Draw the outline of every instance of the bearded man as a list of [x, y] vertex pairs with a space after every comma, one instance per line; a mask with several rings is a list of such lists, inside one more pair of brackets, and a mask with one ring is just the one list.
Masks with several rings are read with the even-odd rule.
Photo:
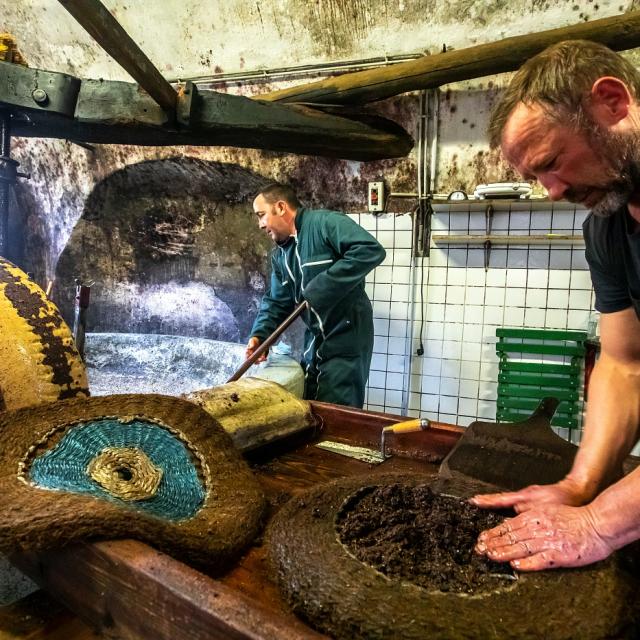
[[495, 561], [508, 561], [520, 571], [587, 565], [640, 538], [640, 468], [622, 478], [622, 463], [639, 438], [640, 416], [640, 74], [627, 60], [600, 44], [584, 41], [568, 41], [555, 44], [528, 61], [516, 74], [493, 113], [489, 129], [492, 147], [500, 146], [506, 159], [527, 179], [536, 179], [545, 187], [551, 200], [566, 199], [592, 209], [583, 226], [587, 257], [596, 296], [596, 309], [601, 312], [601, 354], [591, 378], [587, 414], [582, 441], [570, 473], [557, 484], [528, 487], [521, 491], [473, 497], [472, 502], [481, 507], [513, 507], [519, 515], [480, 535], [475, 550]]

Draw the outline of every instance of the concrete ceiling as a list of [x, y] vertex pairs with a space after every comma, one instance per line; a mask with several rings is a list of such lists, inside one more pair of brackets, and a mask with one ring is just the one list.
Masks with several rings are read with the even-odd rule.
[[[228, 0], [221, 2], [206, 0], [102, 0], [105, 4], [166, 77], [184, 77], [350, 59], [441, 50], [443, 46], [460, 48], [509, 36], [574, 24], [580, 21], [616, 15], [634, 8], [634, 0], [499, 0], [492, 2], [473, 0], [267, 0]], [[3, 3], [0, 29], [16, 35], [30, 66], [66, 72], [83, 77], [129, 80], [127, 74], [101, 50], [56, 0], [17, 0]]]

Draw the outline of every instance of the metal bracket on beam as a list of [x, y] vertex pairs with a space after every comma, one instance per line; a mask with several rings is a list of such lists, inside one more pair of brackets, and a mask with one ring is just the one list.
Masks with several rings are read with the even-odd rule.
[[187, 81], [184, 86], [179, 90], [178, 95], [176, 111], [176, 120], [179, 125], [188, 128], [191, 123], [191, 119], [194, 107], [197, 102], [198, 94], [197, 86], [191, 81]]
[[75, 114], [76, 103], [82, 80], [66, 74], [27, 68], [16, 64], [0, 62], [0, 103], [12, 106], [56, 113], [71, 117]]

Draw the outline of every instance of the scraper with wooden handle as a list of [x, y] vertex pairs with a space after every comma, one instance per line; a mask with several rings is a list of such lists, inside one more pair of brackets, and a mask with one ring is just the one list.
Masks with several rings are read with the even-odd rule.
[[425, 418], [418, 418], [397, 423], [382, 428], [380, 452], [383, 460], [387, 457], [386, 452], [386, 434], [392, 434], [407, 433], [423, 431], [430, 427], [430, 421]]
[[239, 379], [271, 346], [302, 312], [307, 308], [308, 304], [306, 300], [297, 306], [291, 314], [258, 346], [250, 357], [245, 360], [245, 361], [226, 382], [233, 382]]
[[419, 418], [396, 423], [383, 428], [381, 436], [381, 445], [380, 450], [364, 447], [354, 446], [344, 443], [326, 440], [319, 442], [315, 446], [341, 455], [354, 458], [370, 464], [379, 464], [391, 456], [386, 454], [385, 443], [385, 435], [391, 433], [407, 433], [421, 431], [427, 429], [430, 425], [429, 419]]

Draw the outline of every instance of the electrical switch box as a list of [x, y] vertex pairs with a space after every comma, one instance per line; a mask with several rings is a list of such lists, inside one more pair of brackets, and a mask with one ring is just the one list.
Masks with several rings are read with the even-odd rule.
[[384, 211], [385, 200], [384, 189], [384, 182], [380, 181], [368, 183], [368, 212], [380, 212]]

